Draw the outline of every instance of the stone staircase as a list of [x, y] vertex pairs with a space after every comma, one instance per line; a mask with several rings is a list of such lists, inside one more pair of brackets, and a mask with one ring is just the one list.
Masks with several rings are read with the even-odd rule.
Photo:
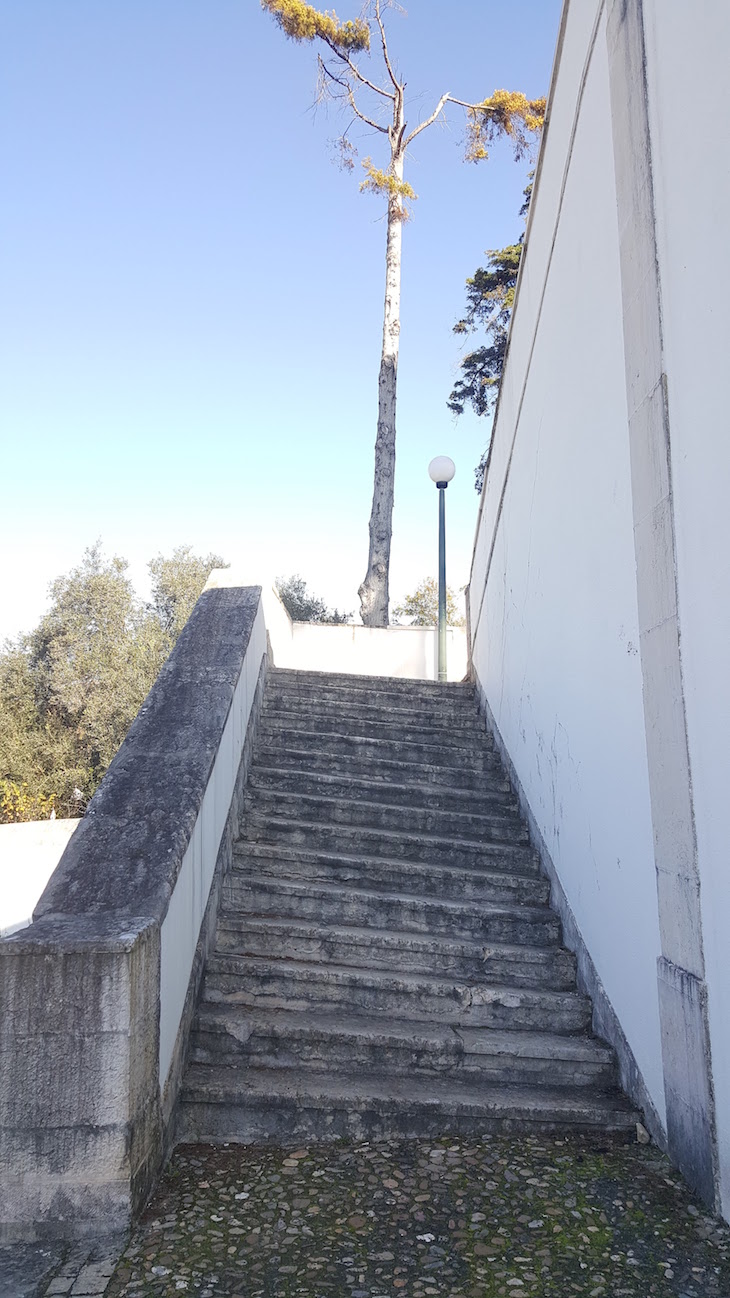
[[249, 777], [244, 818], [193, 1030], [180, 1110], [179, 1138], [190, 1141], [295, 1142], [342, 1137], [469, 1135], [512, 1130], [593, 1130], [630, 1139], [638, 1116], [618, 1089], [613, 1051], [590, 1034], [591, 1002], [576, 990], [574, 957], [560, 945], [560, 923], [547, 904], [549, 889], [470, 686], [273, 670], [267, 681], [260, 732]]

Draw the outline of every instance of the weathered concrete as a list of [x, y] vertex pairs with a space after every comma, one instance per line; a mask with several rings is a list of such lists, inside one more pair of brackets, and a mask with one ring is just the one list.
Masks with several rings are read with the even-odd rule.
[[0, 942], [0, 1157], [4, 1170], [0, 1194], [0, 1238], [89, 1236], [122, 1228], [151, 1191], [170, 1134], [189, 1025], [223, 881], [229, 865], [266, 668], [266, 645], [259, 591], [227, 589], [203, 594], [40, 900], [32, 925]]
[[150, 919], [84, 916], [42, 919], [0, 945], [0, 975], [2, 983], [0, 1126], [4, 1172], [0, 1188], [0, 1220], [5, 1238], [70, 1236], [122, 1228], [132, 1209], [144, 1203], [160, 1163], [162, 1136], [157, 1065], [159, 929]]
[[[632, 1134], [636, 1114], [616, 1089], [614, 1053], [588, 1035], [592, 1006], [575, 988], [575, 961], [558, 945], [560, 933], [514, 800], [490, 804], [492, 779], [504, 800], [505, 778], [470, 689], [387, 683], [380, 704], [374, 684], [335, 678], [314, 683], [308, 710], [297, 677], [274, 670], [269, 677], [242, 826], [219, 920], [215, 950], [208, 959], [183, 1090], [180, 1133], [183, 1139], [283, 1139], [504, 1130], [521, 1123], [545, 1131], [576, 1125]], [[339, 755], [337, 796], [328, 773], [314, 771], [299, 743], [311, 729], [318, 754]], [[439, 775], [476, 771], [481, 779], [453, 812]], [[401, 768], [398, 784], [378, 774], [382, 757]], [[440, 720], [455, 713], [455, 743], [447, 744]], [[415, 727], [431, 735], [427, 756], [412, 741]], [[350, 794], [356, 782], [380, 793], [375, 800]], [[346, 750], [342, 741], [364, 739], [368, 750]], [[412, 807], [411, 789], [431, 794]], [[287, 751], [293, 762], [277, 765]]]
[[259, 606], [260, 590], [256, 588], [212, 591], [202, 594], [172, 653], [149, 694], [34, 912], [35, 919], [50, 915], [104, 913], [164, 916], [203, 800]]

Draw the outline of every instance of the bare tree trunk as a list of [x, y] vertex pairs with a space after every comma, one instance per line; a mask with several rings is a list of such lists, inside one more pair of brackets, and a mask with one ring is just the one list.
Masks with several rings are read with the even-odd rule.
[[[368, 570], [359, 591], [362, 621], [366, 626], [383, 627], [388, 626], [389, 572], [394, 496], [397, 374], [400, 326], [401, 259], [403, 212], [403, 198], [399, 192], [389, 198], [386, 259], [386, 277], [383, 340], [379, 378], [378, 419], [375, 449], [374, 489], [369, 528], [369, 553]], [[403, 180], [404, 158], [400, 150], [393, 156], [392, 171], [398, 182]]]

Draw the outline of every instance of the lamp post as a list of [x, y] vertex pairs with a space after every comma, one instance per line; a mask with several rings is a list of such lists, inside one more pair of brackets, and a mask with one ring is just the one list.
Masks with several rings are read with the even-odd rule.
[[445, 561], [445, 490], [455, 474], [455, 465], [449, 457], [437, 456], [430, 462], [428, 471], [439, 492], [439, 564], [438, 587], [438, 682], [445, 682], [447, 678], [446, 649], [446, 584]]

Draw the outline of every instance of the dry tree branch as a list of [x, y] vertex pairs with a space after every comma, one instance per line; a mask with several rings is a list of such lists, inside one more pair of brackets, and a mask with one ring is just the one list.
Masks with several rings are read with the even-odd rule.
[[331, 50], [334, 55], [342, 62], [346, 64], [353, 76], [363, 84], [376, 93], [393, 101], [396, 97], [394, 92], [389, 92], [373, 83], [361, 73], [359, 69], [349, 56], [335, 46], [336, 45], [326, 37], [320, 37]]
[[383, 56], [385, 65], [394, 88], [397, 93], [402, 93], [403, 87], [398, 81], [393, 70], [390, 59], [387, 44], [385, 28], [381, 15], [381, 0], [375, 0], [375, 14], [380, 33]]
[[408, 147], [415, 138], [424, 130], [434, 123], [442, 111], [447, 101], [451, 101], [451, 97], [447, 91], [441, 98], [434, 112], [424, 121], [417, 126], [406, 139], [404, 147]]
[[387, 127], [376, 122], [360, 110], [356, 102], [353, 90], [346, 78], [336, 76], [320, 57], [319, 61], [321, 73], [342, 88], [352, 110], [364, 123], [383, 134], [387, 134]]

